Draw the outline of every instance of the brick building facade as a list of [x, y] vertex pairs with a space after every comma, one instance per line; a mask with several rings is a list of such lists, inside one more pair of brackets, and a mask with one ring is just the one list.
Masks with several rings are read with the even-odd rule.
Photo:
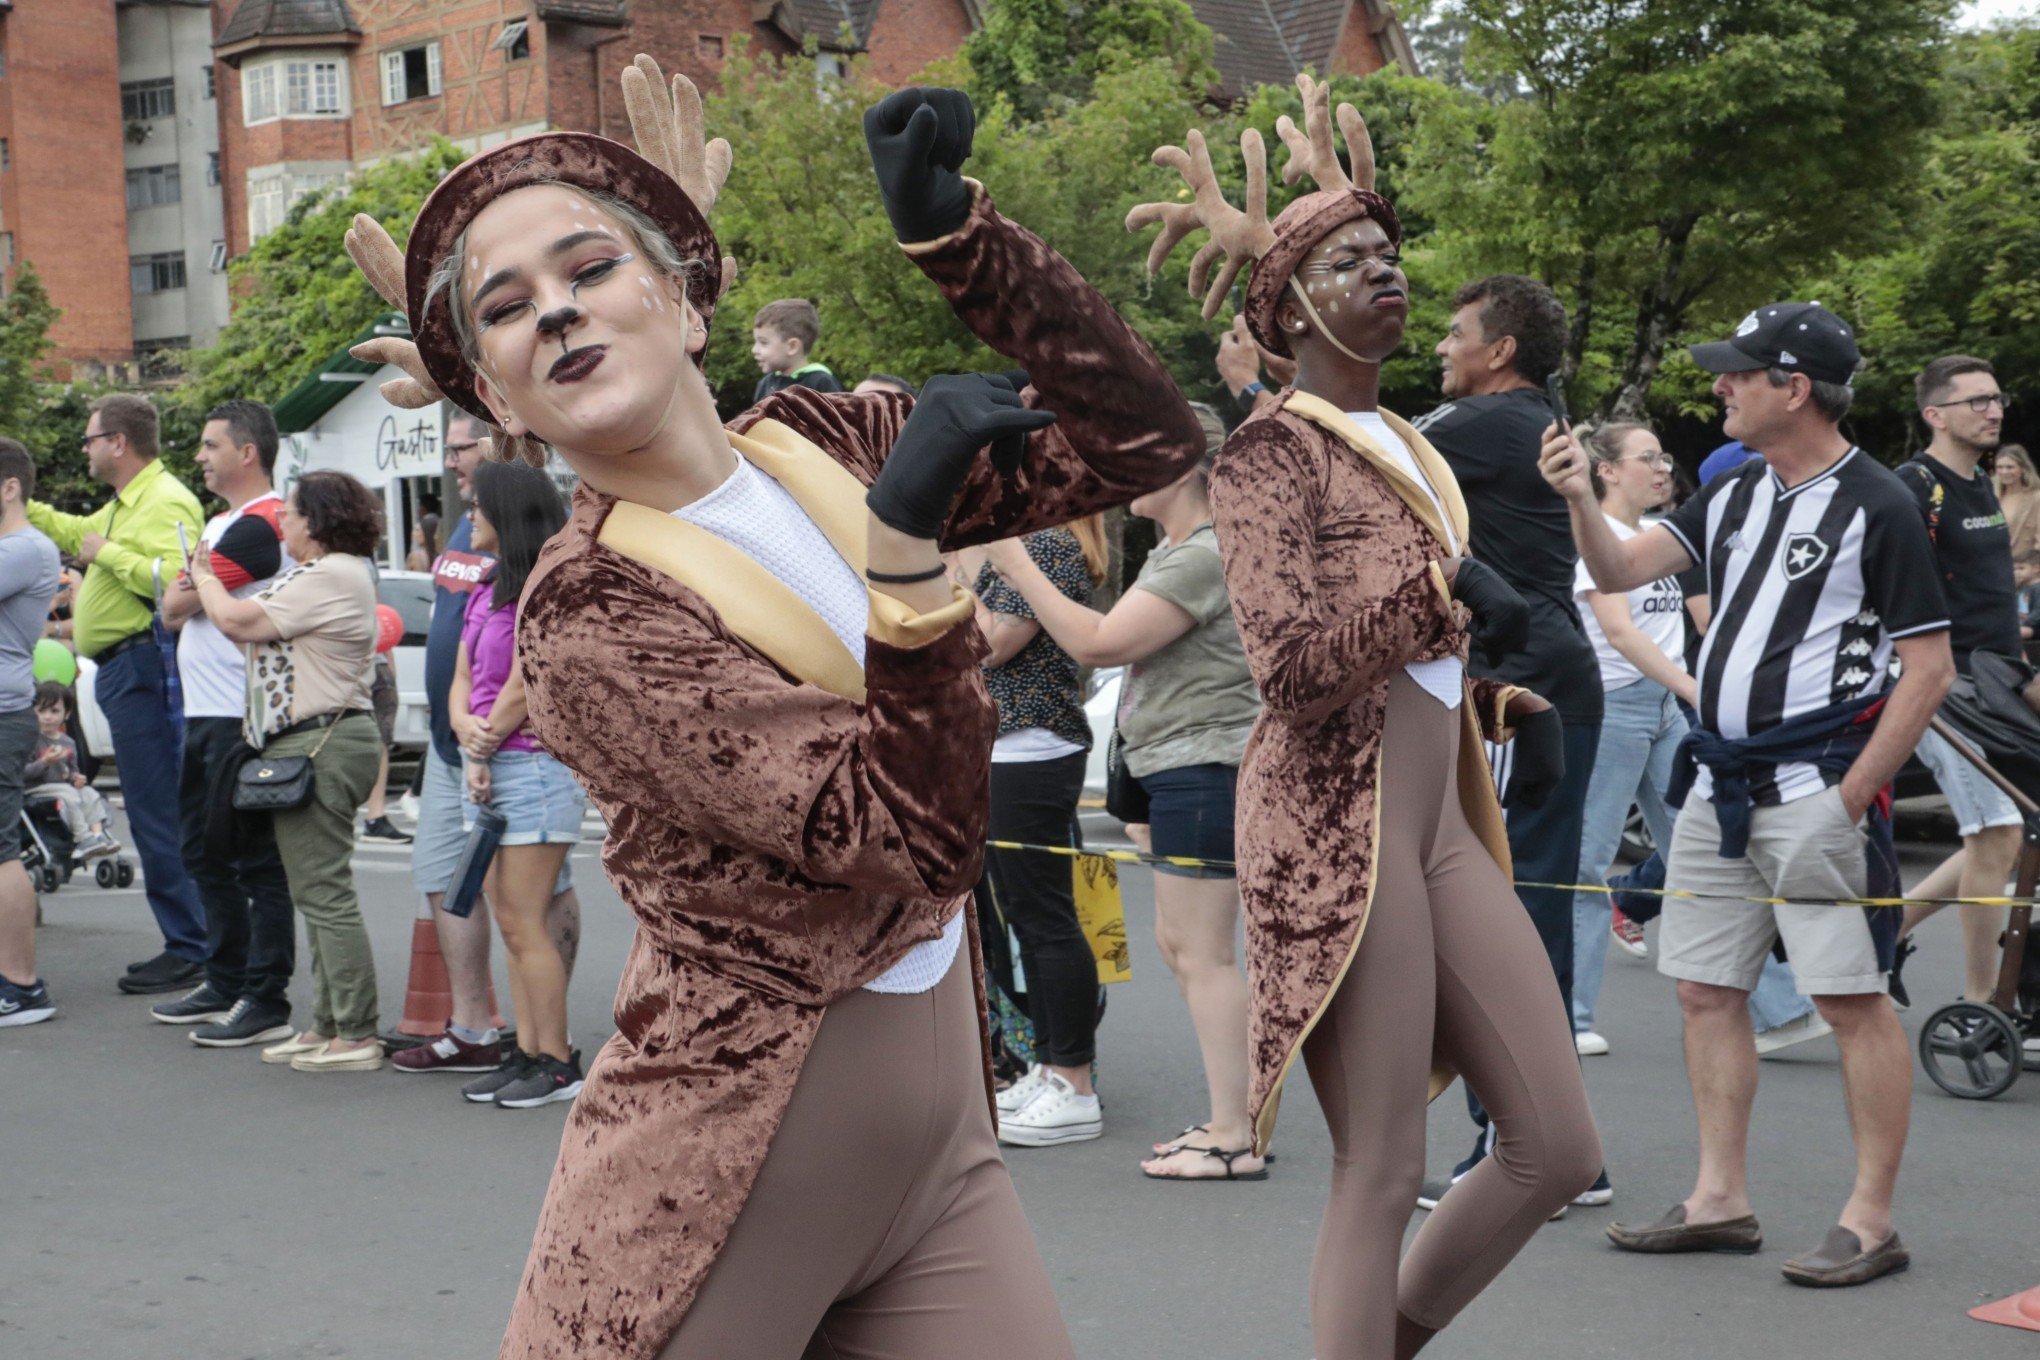
[[0, 0], [0, 287], [11, 288], [19, 263], [31, 261], [63, 313], [54, 329], [59, 362], [124, 360], [133, 353], [133, 317], [127, 272], [119, 266], [129, 258], [123, 164], [124, 133], [114, 6], [110, 3], [10, 3]]

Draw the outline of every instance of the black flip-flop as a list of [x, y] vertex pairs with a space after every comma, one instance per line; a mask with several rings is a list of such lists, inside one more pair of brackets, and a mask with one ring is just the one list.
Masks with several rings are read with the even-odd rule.
[[[1192, 1135], [1210, 1132], [1207, 1125], [1193, 1125], [1181, 1131], [1176, 1137], [1177, 1141], [1163, 1142], [1152, 1145], [1154, 1154], [1159, 1157], [1169, 1155], [1188, 1146], [1182, 1139], [1186, 1139]], [[1277, 1155], [1272, 1149], [1262, 1157], [1266, 1164], [1271, 1165], [1277, 1160]]]
[[1269, 1178], [1265, 1158], [1263, 1168], [1253, 1172], [1237, 1173], [1233, 1170], [1233, 1162], [1240, 1157], [1251, 1155], [1251, 1148], [1227, 1150], [1218, 1148], [1177, 1145], [1171, 1152], [1192, 1152], [1219, 1159], [1225, 1165], [1224, 1177], [1202, 1177], [1159, 1175], [1143, 1169], [1143, 1175], [1150, 1179], [1199, 1183], [1264, 1181]]

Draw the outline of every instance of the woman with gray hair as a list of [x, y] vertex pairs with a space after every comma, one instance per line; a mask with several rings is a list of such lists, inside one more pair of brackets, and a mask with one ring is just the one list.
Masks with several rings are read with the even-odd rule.
[[1154, 854], [1203, 863], [1155, 865], [1156, 941], [1190, 1009], [1211, 1097], [1207, 1119], [1158, 1144], [1142, 1171], [1156, 1179], [1265, 1180], [1266, 1160], [1253, 1154], [1248, 1115], [1247, 989], [1236, 954], [1240, 901], [1233, 867], [1234, 792], [1245, 743], [1261, 707], [1231, 609], [1210, 512], [1208, 470], [1227, 433], [1214, 410], [1192, 402], [1207, 439], [1200, 462], [1170, 484], [1131, 501], [1131, 513], [1156, 521], [1162, 536], [1132, 585], [1110, 611], [1101, 613], [1063, 595], [1014, 540], [991, 547], [994, 568], [1027, 600], [1044, 631], [1082, 666], [1127, 666], [1118, 712], [1123, 758], [1149, 798], [1148, 846]]

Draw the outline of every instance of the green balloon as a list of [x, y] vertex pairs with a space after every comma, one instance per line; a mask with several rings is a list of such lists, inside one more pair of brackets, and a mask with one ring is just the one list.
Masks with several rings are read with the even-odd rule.
[[78, 673], [77, 661], [71, 650], [55, 639], [45, 638], [37, 642], [33, 656], [33, 673], [37, 683], [52, 680], [68, 685], [74, 684]]

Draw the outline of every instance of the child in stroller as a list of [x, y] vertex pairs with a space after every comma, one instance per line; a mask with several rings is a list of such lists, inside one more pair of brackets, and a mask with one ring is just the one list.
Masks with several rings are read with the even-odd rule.
[[111, 809], [79, 768], [78, 748], [66, 730], [76, 703], [70, 687], [54, 680], [39, 683], [33, 700], [41, 733], [24, 775], [26, 810], [42, 841], [49, 847], [52, 864], [78, 864], [119, 854], [120, 844], [111, 834]]

